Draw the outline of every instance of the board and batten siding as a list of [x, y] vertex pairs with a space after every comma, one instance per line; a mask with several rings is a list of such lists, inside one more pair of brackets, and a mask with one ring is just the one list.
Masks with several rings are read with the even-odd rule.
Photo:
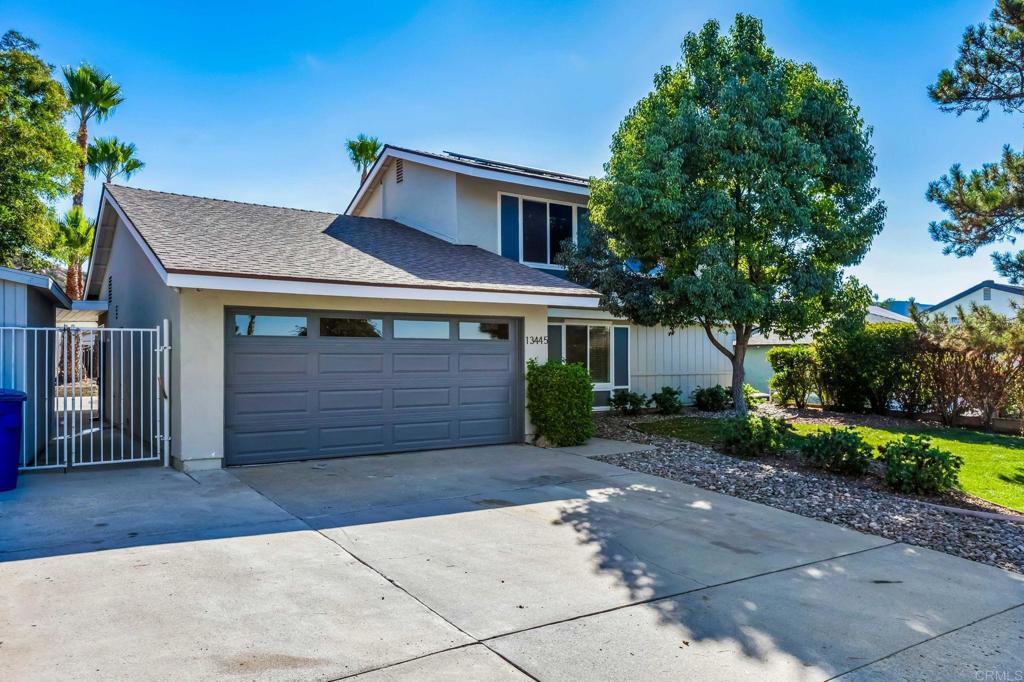
[[27, 292], [27, 286], [22, 283], [0, 280], [0, 326], [26, 326], [28, 313]]
[[[663, 326], [649, 327], [630, 325], [630, 374], [632, 391], [649, 395], [658, 391], [665, 385], [681, 389], [684, 402], [690, 403], [690, 395], [694, 389], [718, 384], [729, 386], [731, 382], [731, 365], [726, 357], [711, 344], [702, 328], [690, 327], [671, 332]], [[731, 335], [722, 333], [718, 336], [727, 347], [731, 347], [732, 341]]]

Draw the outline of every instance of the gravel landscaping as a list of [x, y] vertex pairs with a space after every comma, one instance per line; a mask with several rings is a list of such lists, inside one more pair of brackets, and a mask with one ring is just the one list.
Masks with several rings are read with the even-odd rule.
[[[595, 458], [628, 469], [679, 481], [891, 539], [1024, 573], [1024, 524], [1008, 520], [983, 518], [940, 510], [925, 500], [900, 496], [885, 490], [878, 481], [869, 477], [855, 479], [808, 468], [786, 458], [744, 459], [722, 454], [706, 446], [678, 439], [644, 433], [631, 426], [637, 423], [665, 418], [652, 415], [629, 417], [608, 414], [597, 417], [597, 436], [654, 445], [656, 450]], [[987, 511], [1007, 511], [975, 498], [953, 495], [931, 500], [935, 503]], [[695, 417], [713, 415], [692, 413]]]

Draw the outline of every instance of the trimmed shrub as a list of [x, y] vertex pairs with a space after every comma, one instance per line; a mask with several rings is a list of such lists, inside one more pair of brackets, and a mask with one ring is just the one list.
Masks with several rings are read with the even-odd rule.
[[797, 408], [803, 409], [806, 405], [808, 395], [816, 389], [817, 375], [817, 362], [814, 349], [805, 345], [774, 346], [765, 355], [775, 374], [769, 379], [769, 386], [783, 404], [793, 402]]
[[668, 386], [663, 386], [661, 390], [653, 394], [650, 399], [649, 403], [654, 405], [661, 414], [671, 415], [676, 414], [682, 411], [683, 405], [681, 399], [681, 391], [675, 388]]
[[733, 454], [750, 457], [778, 453], [786, 447], [789, 434], [793, 431], [793, 427], [783, 419], [775, 419], [751, 416], [747, 418], [738, 418], [723, 420], [722, 445], [725, 450]]
[[626, 415], [637, 415], [642, 408], [648, 404], [648, 399], [646, 395], [637, 393], [623, 389], [614, 392], [610, 401], [612, 408]]
[[731, 393], [725, 388], [719, 385], [706, 388], [697, 387], [691, 395], [694, 404], [699, 410], [704, 411], [712, 412], [725, 410], [731, 406], [732, 402]]
[[860, 474], [866, 471], [873, 457], [872, 447], [853, 429], [839, 429], [833, 428], [828, 431], [809, 435], [801, 449], [801, 453], [814, 464], [830, 471], [848, 474]]
[[916, 328], [913, 323], [872, 323], [855, 330], [827, 331], [819, 335], [815, 347], [818, 359], [819, 381], [823, 392], [832, 406], [845, 411], [861, 412], [868, 408], [875, 413], [883, 414], [897, 402], [898, 397], [906, 398], [917, 393], [908, 383], [920, 379], [920, 358], [921, 346]]
[[537, 434], [556, 447], [561, 447], [584, 444], [595, 433], [592, 413], [593, 391], [589, 373], [584, 365], [555, 362], [540, 363], [530, 359], [526, 376], [529, 415]]
[[907, 434], [899, 440], [894, 440], [879, 448], [885, 463], [885, 480], [890, 487], [900, 492], [925, 493], [941, 492], [959, 486], [959, 471], [963, 463], [963, 458], [932, 446], [928, 436], [914, 436]]

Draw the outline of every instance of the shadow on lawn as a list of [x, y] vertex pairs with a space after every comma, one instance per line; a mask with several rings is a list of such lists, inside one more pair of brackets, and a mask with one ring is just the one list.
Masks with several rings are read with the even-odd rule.
[[1024, 465], [1019, 465], [1015, 472], [1009, 473], [1000, 473], [997, 477], [1001, 480], [1008, 483], [1024, 486]]

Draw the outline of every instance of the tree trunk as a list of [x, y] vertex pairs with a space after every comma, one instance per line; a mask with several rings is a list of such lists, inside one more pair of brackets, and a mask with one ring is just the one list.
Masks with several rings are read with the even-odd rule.
[[745, 377], [744, 362], [747, 346], [748, 339], [741, 338], [738, 334], [731, 361], [732, 367], [732, 383], [731, 390], [734, 402], [734, 406], [738, 415], [745, 417], [748, 415], [748, 408], [743, 390]]
[[734, 328], [736, 339], [733, 350], [729, 350], [715, 335], [711, 324], [706, 322], [701, 324], [709, 340], [715, 348], [730, 360], [732, 367], [732, 380], [731, 393], [733, 397], [735, 410], [741, 416], [746, 416], [748, 411], [743, 391], [744, 380], [745, 376], [743, 364], [750, 336], [752, 332], [750, 328], [744, 325], [736, 324]]
[[[73, 381], [80, 382], [84, 375], [84, 367], [82, 362], [81, 341], [78, 333], [66, 337], [64, 342], [69, 344], [66, 354], [62, 352], [59, 361], [59, 374], [65, 383]], [[65, 283], [65, 292], [72, 301], [83, 299], [83, 288], [82, 265], [77, 262], [68, 262]], [[70, 368], [65, 367], [65, 357], [69, 358]]]
[[65, 285], [65, 292], [71, 300], [82, 300], [83, 296], [82, 285], [82, 267], [80, 263], [73, 262], [69, 262], [67, 266]]
[[77, 134], [76, 141], [81, 151], [81, 157], [78, 163], [78, 179], [80, 184], [73, 197], [73, 206], [82, 207], [84, 200], [84, 191], [87, 149], [88, 149], [88, 136], [87, 123], [86, 119], [82, 116]]

